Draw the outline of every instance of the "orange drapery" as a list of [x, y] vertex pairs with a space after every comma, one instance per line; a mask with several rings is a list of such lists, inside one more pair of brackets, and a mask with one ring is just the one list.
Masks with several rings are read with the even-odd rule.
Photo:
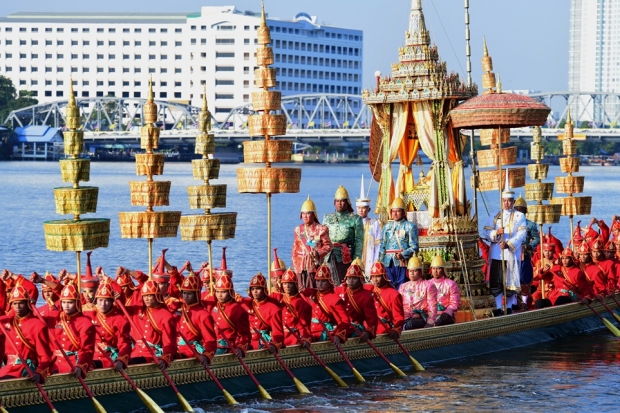
[[413, 111], [409, 111], [407, 130], [403, 139], [399, 147], [399, 152], [400, 166], [397, 179], [396, 192], [400, 196], [404, 193], [413, 191], [415, 181], [412, 172], [411, 166], [415, 160], [419, 149], [419, 141], [415, 132], [415, 123], [413, 113]]

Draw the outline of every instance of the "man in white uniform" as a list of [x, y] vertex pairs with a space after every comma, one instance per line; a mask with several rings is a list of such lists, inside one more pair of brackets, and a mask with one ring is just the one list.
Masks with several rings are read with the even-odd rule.
[[356, 204], [357, 214], [362, 218], [364, 229], [364, 235], [362, 259], [366, 278], [368, 280], [370, 276], [370, 271], [375, 261], [377, 261], [382, 234], [382, 228], [379, 219], [367, 217], [370, 211], [371, 199], [367, 198], [364, 193], [364, 178], [362, 174], [360, 198], [356, 199]]

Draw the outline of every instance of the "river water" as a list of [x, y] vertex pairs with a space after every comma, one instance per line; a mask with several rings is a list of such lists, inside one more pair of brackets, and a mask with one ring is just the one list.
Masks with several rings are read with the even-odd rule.
[[[244, 400], [236, 411], [319, 412], [343, 409], [347, 411], [492, 411], [535, 412], [546, 411], [617, 411], [620, 403], [620, 352], [617, 339], [605, 331], [570, 339], [427, 366], [427, 372], [413, 374], [404, 380], [389, 376], [376, 379], [365, 385], [342, 390], [329, 383], [313, 390], [315, 396], [301, 397], [292, 393], [277, 396], [271, 403], [249, 398]], [[57, 273], [63, 267], [75, 273], [75, 253], [50, 252], [45, 249], [43, 221], [68, 218], [55, 213], [53, 187], [70, 186], [60, 180], [59, 164], [51, 162], [0, 162], [0, 266], [28, 276], [32, 271]], [[128, 181], [145, 179], [136, 175], [133, 163], [92, 163], [90, 182], [82, 184], [100, 187], [97, 213], [83, 216], [111, 219], [110, 246], [106, 249], [98, 249], [92, 254], [93, 267], [101, 265], [108, 274], [113, 275], [117, 266], [146, 270], [148, 262], [146, 240], [120, 239], [118, 211], [141, 211], [141, 207], [131, 207]], [[227, 211], [238, 211], [236, 239], [214, 242], [214, 261], [218, 267], [222, 246], [227, 246], [228, 267], [232, 268], [237, 291], [243, 292], [252, 276], [259, 271], [266, 272], [267, 205], [265, 195], [237, 194], [236, 165], [222, 165], [219, 179], [211, 184], [228, 184]], [[302, 166], [301, 193], [273, 195], [272, 246], [278, 248], [279, 255], [289, 266], [293, 229], [299, 222], [299, 208], [308, 195], [315, 201], [320, 217], [334, 209], [332, 200], [338, 185], [346, 186], [352, 199], [359, 196], [361, 174], [365, 175], [367, 186], [370, 174], [367, 165], [339, 165], [307, 164]], [[618, 167], [582, 167], [579, 175], [585, 175], [585, 194], [593, 196], [592, 215], [610, 222], [612, 214], [619, 212]], [[168, 163], [164, 175], [155, 179], [172, 181], [169, 207], [154, 208], [158, 210], [179, 210], [186, 214], [201, 214], [189, 209], [186, 186], [202, 184], [192, 179], [190, 163]], [[167, 260], [180, 267], [188, 259], [197, 267], [207, 259], [206, 242], [182, 242], [180, 237], [154, 240], [155, 252], [168, 247]], [[488, 192], [479, 201], [480, 225], [484, 224], [490, 213], [498, 208], [498, 192]], [[568, 219], [564, 217], [553, 229], [554, 234], [564, 241], [569, 237]], [[229, 406], [206, 403], [201, 406], [205, 411], [221, 411]], [[547, 183], [560, 173], [558, 167], [551, 167]], [[373, 182], [371, 197], [376, 198], [377, 183]], [[416, 180], [421, 167], [413, 167]]]

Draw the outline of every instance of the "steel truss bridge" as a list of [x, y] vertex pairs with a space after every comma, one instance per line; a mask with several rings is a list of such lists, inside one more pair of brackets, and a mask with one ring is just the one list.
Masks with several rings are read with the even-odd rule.
[[[370, 134], [371, 111], [361, 100], [360, 95], [332, 94], [285, 95], [282, 99], [281, 113], [286, 116], [289, 127], [287, 135], [273, 139], [285, 139], [307, 145], [324, 144], [339, 145], [368, 143]], [[575, 133], [586, 135], [586, 140], [605, 142], [620, 140], [620, 117], [620, 93], [586, 92], [579, 93], [563, 92], [549, 93], [538, 93], [529, 95], [554, 108], [561, 107], [559, 119], [549, 118], [547, 126], [543, 128], [543, 139], [556, 140], [558, 135], [564, 132], [558, 128], [566, 117], [570, 106], [572, 119], [592, 119], [585, 122], [588, 127], [581, 129], [577, 121]], [[144, 125], [143, 110], [146, 99], [107, 97], [75, 98], [81, 108], [85, 142], [91, 145], [127, 145], [135, 147], [139, 145], [140, 127]], [[197, 130], [197, 118], [200, 108], [175, 102], [156, 100], [159, 110], [157, 125], [162, 128], [160, 139], [163, 145], [193, 144]], [[65, 110], [69, 100], [62, 100], [32, 106], [12, 111], [4, 122], [14, 128], [22, 126], [43, 125], [63, 129], [65, 124]], [[249, 103], [233, 109], [218, 123], [213, 123], [216, 142], [222, 144], [235, 144], [259, 138], [249, 136], [246, 118], [254, 113]], [[512, 129], [512, 142], [526, 142], [531, 140], [532, 134], [530, 129]], [[601, 123], [594, 119], [605, 119]]]

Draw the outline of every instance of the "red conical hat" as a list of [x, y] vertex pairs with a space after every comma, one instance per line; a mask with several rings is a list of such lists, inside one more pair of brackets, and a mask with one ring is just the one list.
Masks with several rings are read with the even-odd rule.
[[277, 248], [274, 248], [274, 260], [272, 264], [271, 273], [270, 273], [272, 277], [281, 277], [284, 272], [286, 269], [283, 261], [277, 257]]
[[602, 240], [600, 238], [596, 238], [592, 244], [592, 248], [591, 246], [592, 251], [600, 251], [604, 249], [604, 245]]
[[387, 276], [387, 272], [385, 267], [383, 263], [376, 261], [372, 266], [370, 271], [370, 275], [371, 277], [376, 276], [380, 276], [387, 281], [389, 281], [388, 277]]
[[570, 248], [566, 247], [561, 253], [561, 257], [569, 257], [574, 258], [574, 256], [573, 252]]
[[[43, 276], [44, 280], [49, 281], [56, 283], [58, 282], [58, 281], [55, 276], [48, 272], [47, 271], [44, 277]], [[42, 284], [41, 285], [41, 290], [44, 291], [48, 291], [53, 290], [44, 283]]]
[[556, 244], [552, 238], [556, 238], [551, 234], [551, 227], [548, 227], [548, 235], [543, 235], [543, 241], [544, 241], [543, 245], [543, 249], [546, 250], [555, 250]]
[[216, 278], [223, 275], [227, 275], [232, 278], [233, 272], [227, 268], [226, 261], [226, 256], [225, 252], [227, 247], [222, 247], [222, 256], [220, 268], [216, 269], [213, 270], [213, 273]]
[[297, 277], [294, 271], [290, 268], [289, 268], [283, 273], [281, 282], [284, 283], [297, 283]]
[[114, 290], [111, 284], [113, 283], [109, 282], [105, 282], [100, 285], [97, 290], [95, 294], [95, 299], [100, 298], [110, 299], [114, 299]]
[[70, 300], [80, 301], [80, 292], [79, 292], [74, 284], [67, 284], [63, 289], [60, 296], [60, 299], [63, 300], [69, 301]]
[[599, 234], [598, 232], [591, 228], [591, 226], [588, 226], [584, 236], [584, 238], [588, 243], [592, 243], [597, 237], [598, 239]]
[[353, 277], [364, 278], [364, 274], [362, 269], [360, 260], [356, 258], [350, 265], [348, 269], [347, 270], [345, 277]]
[[22, 286], [18, 285], [11, 291], [9, 300], [9, 304], [16, 301], [29, 301], [30, 297], [27, 290]]
[[153, 280], [147, 280], [143, 285], [141, 291], [141, 296], [150, 295], [160, 295], [160, 290], [159, 292], [158, 284]]
[[165, 254], [168, 249], [163, 249], [162, 251], [161, 258], [158, 265], [153, 272], [153, 275], [161, 276], [165, 276], [168, 275], [166, 270], [165, 261]]
[[127, 286], [132, 290], [136, 288], [136, 287], [131, 279], [130, 275], [126, 273], [123, 273], [118, 275], [115, 281], [120, 287]]
[[329, 281], [333, 286], [333, 282], [331, 272], [329, 268], [329, 267], [324, 264], [321, 264], [317, 270], [315, 276], [315, 280], [325, 280]]
[[582, 221], [578, 221], [573, 233], [573, 238], [572, 236], [573, 241], [575, 244], [576, 245], [582, 242], [584, 238], [580, 227], [580, 222]]
[[579, 254], [589, 254], [591, 253], [591, 249], [587, 241], [583, 240], [579, 246], [578, 251]]
[[86, 255], [87, 255], [87, 259], [86, 268], [85, 274], [81, 278], [81, 288], [97, 288], [99, 284], [99, 278], [93, 275], [90, 257], [93, 251], [89, 251]]
[[84, 276], [86, 278], [92, 278], [93, 276], [92, 268], [91, 263], [90, 257], [92, 253], [92, 251], [90, 251], [85, 254], [87, 255], [86, 270]]
[[259, 271], [252, 279], [249, 286], [250, 288], [255, 287], [267, 288], [267, 282], [264, 276]]
[[227, 290], [233, 292], [234, 290], [234, 286], [232, 280], [230, 276], [224, 274], [217, 278], [214, 288], [217, 291]]
[[605, 251], [610, 251], [615, 252], [616, 250], [615, 246], [612, 239], [610, 242], [609, 240], [605, 246]]
[[613, 220], [611, 228], [611, 232], [613, 233], [615, 231], [620, 231], [620, 220]]
[[181, 285], [180, 290], [181, 291], [200, 292], [202, 288], [202, 284], [199, 278], [195, 276], [194, 272], [190, 272], [190, 274], [186, 277]]

